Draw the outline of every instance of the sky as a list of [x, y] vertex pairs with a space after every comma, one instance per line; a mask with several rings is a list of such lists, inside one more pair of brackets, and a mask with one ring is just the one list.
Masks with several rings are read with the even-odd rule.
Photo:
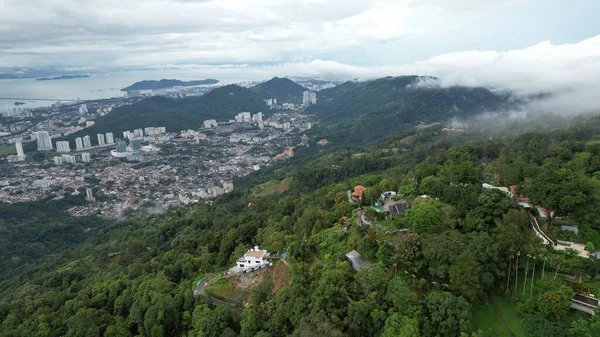
[[600, 0], [245, 0], [0, 0], [0, 69], [18, 68], [57, 67], [79, 73], [116, 69], [155, 69], [165, 71], [188, 71], [201, 77], [266, 79], [273, 76], [296, 76], [346, 80], [412, 74], [438, 76], [442, 85], [483, 85], [525, 93], [549, 92], [586, 103], [592, 100], [600, 86], [600, 21]]
[[600, 11], [600, 1], [592, 0], [276, 0], [0, 0], [0, 68], [13, 67], [59, 66], [88, 68], [157, 66], [167, 64], [245, 64], [254, 65], [323, 60], [361, 66], [384, 66], [409, 64], [445, 54], [468, 51], [506, 51], [526, 48], [547, 40], [557, 45], [579, 42], [600, 33], [600, 21], [595, 17]]

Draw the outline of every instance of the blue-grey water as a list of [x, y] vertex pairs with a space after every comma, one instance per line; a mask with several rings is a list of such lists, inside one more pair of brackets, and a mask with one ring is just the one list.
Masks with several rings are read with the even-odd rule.
[[123, 96], [125, 94], [120, 89], [142, 80], [159, 80], [163, 78], [186, 80], [197, 80], [207, 78], [215, 78], [226, 84], [249, 80], [242, 77], [236, 79], [207, 76], [199, 73], [176, 71], [134, 71], [130, 72], [90, 74], [91, 78], [84, 78], [44, 81], [37, 81], [33, 79], [10, 79], [0, 80], [0, 112], [7, 107], [13, 107], [16, 100], [25, 103], [22, 107], [32, 108], [52, 105], [53, 101], [38, 100], [40, 99], [61, 100], [65, 101], [78, 99], [83, 100], [107, 98]]

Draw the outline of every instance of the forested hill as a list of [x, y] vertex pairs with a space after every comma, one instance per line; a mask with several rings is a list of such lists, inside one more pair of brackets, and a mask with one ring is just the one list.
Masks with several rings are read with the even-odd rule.
[[462, 87], [458, 86], [445, 88], [434, 86], [418, 85], [419, 81], [432, 82], [434, 77], [402, 76], [400, 77], [389, 77], [363, 82], [346, 82], [335, 87], [318, 91], [318, 104], [310, 107], [307, 111], [318, 115], [321, 121], [320, 132], [330, 140], [360, 144], [374, 141], [398, 131], [422, 123], [427, 124], [451, 119], [455, 117], [469, 117], [487, 111], [502, 111], [514, 106], [515, 102], [509, 104], [510, 94], [496, 93], [481, 87]]
[[306, 88], [287, 78], [274, 77], [270, 80], [259, 84], [249, 89], [254, 92], [264, 99], [271, 98], [276, 98], [279, 104], [284, 103], [301, 103], [303, 92], [307, 90]]
[[95, 125], [80, 132], [80, 134], [90, 134], [111, 132], [118, 133], [127, 130], [149, 126], [165, 126], [169, 132], [192, 128], [199, 128], [202, 124], [203, 120], [213, 118], [221, 121], [230, 119], [236, 114], [243, 111], [257, 112], [265, 109], [264, 102], [261, 97], [248, 89], [235, 85], [228, 85], [215, 89], [201, 97], [189, 97], [181, 99], [173, 99], [162, 97], [153, 97], [147, 98], [135, 104], [114, 109], [110, 114], [96, 119]]
[[150, 90], [172, 88], [176, 86], [192, 86], [205, 85], [216, 84], [220, 82], [215, 79], [196, 80], [190, 81], [182, 81], [174, 79], [162, 79], [158, 81], [154, 80], [146, 80], [135, 83], [125, 88], [121, 89], [121, 91], [144, 90]]
[[[600, 285], [594, 277], [600, 273], [600, 260], [542, 245], [532, 231], [530, 214], [539, 215], [535, 208], [528, 212], [501, 190], [483, 187], [483, 183], [501, 186], [517, 185], [517, 195], [527, 196], [531, 204], [555, 209], [557, 218], [538, 218], [539, 226], [553, 239], [572, 240], [596, 251], [600, 245], [600, 117], [578, 121], [569, 129], [490, 138], [487, 134], [441, 132], [440, 126], [408, 130], [359, 151], [348, 149], [330, 153], [288, 169], [287, 178], [233, 191], [208, 203], [202, 202], [153, 218], [135, 219], [105, 227], [83, 242], [55, 256], [48, 256], [43, 264], [8, 273], [0, 287], [0, 335], [4, 337], [63, 336], [276, 337], [343, 336], [506, 337], [600, 337], [600, 315], [590, 316], [569, 310], [573, 293], [600, 293]], [[286, 258], [265, 271], [262, 278], [256, 274], [219, 279], [254, 244], [271, 252], [287, 252]], [[11, 216], [8, 221], [0, 221], [0, 239], [11, 233], [0, 245], [20, 246], [19, 217]], [[407, 210], [392, 218], [374, 207], [384, 191], [398, 192], [387, 201], [404, 204]], [[347, 263], [346, 254], [354, 249], [372, 264], [357, 272]], [[357, 204], [347, 196], [359, 184], [366, 188]], [[563, 224], [577, 225], [578, 235], [561, 229]], [[37, 232], [33, 228], [26, 231], [28, 238]], [[205, 294], [193, 295], [199, 288]]]

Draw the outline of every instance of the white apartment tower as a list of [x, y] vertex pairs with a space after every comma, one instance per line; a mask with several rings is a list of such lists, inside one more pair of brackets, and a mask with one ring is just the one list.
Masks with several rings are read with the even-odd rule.
[[114, 144], [115, 142], [114, 143], [114, 138], [113, 133], [109, 132], [110, 133], [106, 133], [105, 137], [107, 145], [108, 144]]
[[83, 154], [82, 152], [81, 159], [82, 157], [82, 162], [87, 163], [89, 163], [91, 160], [91, 154], [86, 152], [84, 152]]
[[25, 156], [22, 144], [22, 142], [16, 142], [15, 144], [17, 153], [18, 161], [24, 161], [26, 156]]
[[79, 109], [79, 113], [82, 114], [87, 114], [88, 112], [87, 104], [84, 104], [80, 105]]
[[83, 146], [83, 142], [81, 137], [78, 137], [75, 139], [76, 143], [76, 150], [78, 151], [83, 149], [84, 148]]
[[95, 198], [94, 198], [92, 189], [90, 188], [86, 188], [86, 200], [90, 201], [91, 202], [95, 202]]
[[87, 135], [83, 137], [83, 147], [86, 148], [90, 148], [92, 147], [91, 143], [91, 139], [90, 139], [89, 135]]
[[102, 146], [106, 144], [104, 136], [104, 134], [97, 134], [98, 144], [100, 146]]
[[37, 140], [38, 151], [42, 151], [51, 150], [53, 149], [52, 142], [52, 141], [48, 132], [46, 131], [40, 131], [35, 133], [35, 137]]
[[64, 154], [60, 157], [62, 162], [62, 163], [75, 164], [76, 162], [75, 156], [71, 155]]
[[57, 152], [69, 152], [71, 151], [69, 142], [67, 141], [57, 141], [56, 144]]

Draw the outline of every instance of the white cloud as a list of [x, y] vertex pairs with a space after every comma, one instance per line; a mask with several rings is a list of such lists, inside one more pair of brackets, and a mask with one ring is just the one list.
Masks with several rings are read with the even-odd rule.
[[[411, 0], [177, 0], [0, 0], [4, 2], [0, 10], [0, 65], [16, 67], [54, 65], [77, 66], [95, 66], [99, 64], [120, 66], [143, 65], [156, 62], [208, 62], [212, 63], [241, 62], [290, 61], [302, 58], [314, 58], [324, 53], [339, 51], [371, 43], [384, 43], [408, 36], [419, 36], [429, 31], [446, 31], [464, 24], [465, 15], [447, 0], [430, 0], [424, 5]], [[501, 0], [484, 0], [471, 7], [479, 9], [493, 4], [496, 8]], [[465, 5], [473, 0], [461, 0]]]

